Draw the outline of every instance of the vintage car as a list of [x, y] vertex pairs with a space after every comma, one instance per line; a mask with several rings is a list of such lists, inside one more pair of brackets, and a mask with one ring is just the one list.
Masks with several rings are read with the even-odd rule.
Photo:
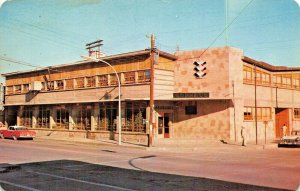
[[36, 135], [37, 134], [33, 131], [28, 130], [26, 127], [20, 126], [9, 126], [8, 129], [0, 130], [0, 137], [3, 138], [11, 138], [15, 140], [20, 139], [33, 139]]
[[291, 132], [291, 135], [287, 136], [283, 136], [280, 141], [278, 145], [278, 147], [300, 147], [300, 132], [299, 130], [295, 130]]

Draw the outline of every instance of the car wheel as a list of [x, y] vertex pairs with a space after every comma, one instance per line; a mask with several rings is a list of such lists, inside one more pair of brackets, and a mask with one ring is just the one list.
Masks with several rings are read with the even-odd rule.
[[0, 138], [3, 139], [4, 139], [4, 138], [3, 134], [0, 134]]
[[17, 137], [13, 136], [13, 140], [17, 140]]

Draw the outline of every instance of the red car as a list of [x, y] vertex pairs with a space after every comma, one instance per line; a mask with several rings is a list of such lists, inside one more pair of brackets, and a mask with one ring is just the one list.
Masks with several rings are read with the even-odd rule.
[[28, 130], [26, 127], [20, 126], [10, 126], [9, 128], [4, 130], [0, 130], [0, 137], [3, 138], [11, 138], [15, 140], [20, 139], [33, 139], [36, 135], [37, 134], [33, 131]]

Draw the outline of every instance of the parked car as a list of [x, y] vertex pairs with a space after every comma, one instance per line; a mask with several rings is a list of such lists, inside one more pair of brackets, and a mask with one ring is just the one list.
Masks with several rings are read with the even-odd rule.
[[291, 135], [287, 136], [283, 136], [280, 141], [278, 145], [278, 147], [300, 147], [300, 132], [299, 130], [295, 130], [291, 132]]
[[8, 129], [0, 130], [0, 137], [3, 138], [11, 138], [15, 140], [20, 139], [33, 139], [36, 135], [37, 134], [33, 131], [29, 130], [25, 127], [21, 126], [9, 126]]

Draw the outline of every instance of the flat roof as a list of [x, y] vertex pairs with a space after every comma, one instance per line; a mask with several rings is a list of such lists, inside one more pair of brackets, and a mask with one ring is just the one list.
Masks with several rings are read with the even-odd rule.
[[[59, 69], [60, 68], [71, 66], [80, 65], [84, 64], [93, 63], [93, 61], [87, 60], [83, 60], [75, 62], [66, 64], [55, 65], [46, 67], [41, 67], [33, 70], [29, 70], [14, 72], [1, 74], [2, 77], [12, 76], [21, 74], [37, 72], [42, 71], [52, 70], [54, 71]], [[113, 55], [103, 57], [99, 58], [105, 61], [110, 61], [115, 60], [128, 58], [133, 57], [141, 56], [145, 56], [149, 55], [150, 57], [150, 49], [144, 49], [146, 50], [142, 50], [131, 52]], [[178, 57], [174, 55], [163, 51], [159, 51], [159, 55], [163, 57], [167, 58], [171, 60], [176, 60], [177, 58]]]
[[244, 56], [243, 58], [242, 56], [242, 61], [243, 61], [249, 64], [255, 65], [259, 67], [267, 70], [273, 72], [281, 72], [296, 71], [300, 71], [300, 67], [295, 67], [279, 66], [274, 66], [269, 64], [262, 61], [258, 61], [246, 56]]

